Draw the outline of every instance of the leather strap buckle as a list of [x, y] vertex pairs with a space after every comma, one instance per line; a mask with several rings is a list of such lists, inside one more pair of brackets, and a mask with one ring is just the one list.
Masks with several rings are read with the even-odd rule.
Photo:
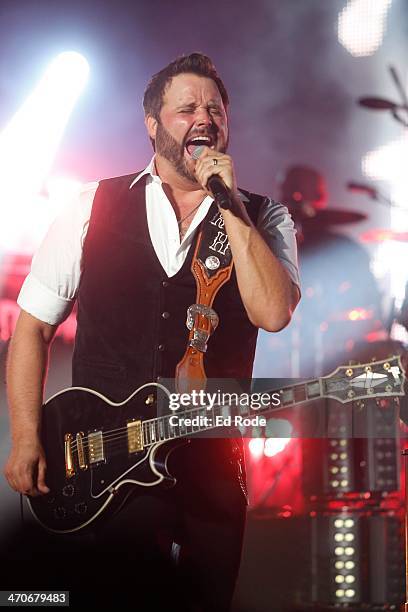
[[[189, 345], [202, 353], [206, 352], [207, 348], [207, 342], [210, 336], [217, 327], [219, 323], [219, 318], [216, 312], [208, 306], [201, 304], [194, 304], [188, 307], [186, 325], [189, 330], [193, 330], [193, 335], [189, 341]], [[196, 315], [204, 316], [209, 325], [204, 326], [208, 329], [199, 326], [195, 327]]]

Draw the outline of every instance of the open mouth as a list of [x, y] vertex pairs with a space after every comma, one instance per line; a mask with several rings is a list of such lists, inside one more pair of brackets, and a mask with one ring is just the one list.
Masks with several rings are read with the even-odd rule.
[[185, 147], [190, 156], [192, 156], [197, 147], [202, 146], [206, 146], [214, 149], [215, 147], [214, 137], [201, 135], [200, 136], [196, 136], [187, 140]]

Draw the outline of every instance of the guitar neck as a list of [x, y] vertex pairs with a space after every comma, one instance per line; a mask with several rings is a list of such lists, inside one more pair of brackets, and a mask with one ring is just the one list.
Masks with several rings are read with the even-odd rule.
[[[143, 434], [145, 446], [162, 441], [166, 441], [227, 426], [239, 426], [239, 417], [246, 418], [252, 418], [258, 415], [265, 415], [281, 409], [296, 406], [305, 402], [325, 397], [324, 390], [324, 380], [321, 378], [280, 388], [275, 390], [249, 394], [240, 394], [238, 399], [238, 393], [225, 394], [231, 401], [227, 404], [216, 404], [212, 406], [202, 406], [186, 409], [182, 411], [177, 410], [173, 414], [155, 418], [143, 422]], [[254, 397], [263, 397], [267, 400], [264, 404], [260, 401], [255, 404]]]
[[[398, 354], [382, 361], [372, 361], [371, 363], [346, 366], [340, 366], [329, 375], [264, 392], [248, 394], [223, 393], [223, 402], [207, 406], [194, 407], [148, 420], [143, 421], [143, 441], [145, 446], [221, 427], [246, 425], [238, 420], [246, 418], [269, 414], [275, 411], [299, 405], [303, 403], [321, 398], [331, 398], [342, 403], [346, 403], [366, 398], [400, 396], [404, 395], [404, 385], [405, 377]], [[214, 394], [209, 394], [214, 400]], [[224, 401], [228, 395], [228, 402]], [[262, 398], [269, 398], [265, 402]], [[255, 403], [256, 397], [260, 400]], [[246, 397], [247, 401], [242, 400]]]

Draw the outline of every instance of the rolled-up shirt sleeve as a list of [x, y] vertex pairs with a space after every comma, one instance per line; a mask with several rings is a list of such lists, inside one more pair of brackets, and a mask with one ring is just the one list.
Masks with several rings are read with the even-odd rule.
[[74, 304], [74, 300], [62, 297], [49, 288], [36, 278], [35, 272], [31, 271], [25, 280], [20, 291], [17, 301], [20, 308], [44, 322], [54, 325], [60, 324], [69, 316]]
[[297, 257], [296, 231], [287, 207], [270, 199], [266, 199], [262, 205], [258, 217], [257, 228], [260, 233], [274, 254], [284, 266], [294, 284], [300, 288], [300, 282]]
[[40, 320], [53, 325], [61, 324], [69, 315], [75, 302], [79, 284], [83, 243], [86, 234], [95, 193], [98, 186], [97, 182], [85, 184], [76, 199], [69, 203], [57, 217], [50, 227], [45, 237], [33, 258], [30, 271], [23, 284], [18, 297], [17, 302], [22, 309]]

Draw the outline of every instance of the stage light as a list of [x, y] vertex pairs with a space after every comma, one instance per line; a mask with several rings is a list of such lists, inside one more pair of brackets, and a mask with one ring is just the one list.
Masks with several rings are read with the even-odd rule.
[[[309, 590], [302, 594], [302, 601], [309, 604], [304, 609], [340, 610], [351, 605], [353, 609], [377, 609], [378, 602], [387, 602], [390, 609], [399, 609], [395, 604], [402, 599], [404, 582], [402, 541], [398, 539], [400, 519], [394, 516], [384, 515], [373, 515], [371, 507], [368, 512], [344, 512], [327, 514], [327, 508], [310, 519], [309, 558], [303, 560], [303, 567], [309, 567], [308, 582]], [[348, 545], [352, 540], [354, 545]]]
[[272, 457], [281, 452], [285, 449], [289, 442], [290, 442], [291, 438], [269, 438], [265, 440], [264, 450], [264, 454], [268, 457]]
[[266, 419], [265, 433], [266, 437], [263, 448], [264, 455], [270, 458], [283, 451], [291, 440], [290, 435], [292, 434], [293, 428], [291, 422], [286, 419], [275, 418]]
[[381, 46], [386, 29], [386, 25], [387, 13], [393, 0], [349, 0], [338, 16], [338, 40], [353, 57], [359, 57], [370, 56]]
[[258, 459], [263, 455], [264, 445], [265, 442], [263, 438], [254, 438], [249, 441], [248, 447], [252, 457], [255, 459]]
[[[333, 437], [325, 440], [302, 440], [302, 455], [304, 470], [302, 486], [305, 496], [329, 496], [335, 500], [354, 494], [397, 491], [399, 487], [398, 418], [398, 405], [391, 398], [383, 398], [379, 401], [374, 398], [365, 400], [364, 405], [354, 410], [332, 401], [327, 407], [326, 418], [328, 435]], [[353, 526], [353, 518], [348, 518], [345, 527], [350, 530]]]
[[[349, 542], [354, 540], [355, 536], [354, 530], [355, 528], [355, 521], [348, 517], [338, 516], [329, 518], [329, 530], [333, 535], [335, 557], [343, 557], [343, 559], [336, 559], [334, 565], [336, 571], [332, 574], [334, 582], [332, 585], [333, 592], [336, 600], [343, 600], [355, 596], [354, 590], [352, 595], [350, 595], [352, 589], [345, 590], [344, 587], [355, 583], [357, 577], [349, 571], [355, 566], [348, 566], [345, 558], [354, 554], [354, 550], [349, 546], [336, 546], [340, 542]], [[337, 588], [338, 585], [343, 585], [341, 589]], [[335, 530], [332, 532], [333, 526]]]
[[15, 191], [32, 194], [38, 192], [49, 170], [65, 127], [74, 105], [88, 78], [89, 66], [85, 59], [79, 53], [67, 52], [60, 55], [51, 63], [38, 85], [0, 135], [0, 187], [2, 194], [13, 198]]
[[[329, 473], [328, 485], [334, 493], [349, 491], [349, 480], [346, 476], [349, 472], [349, 464], [351, 459], [347, 451], [348, 443], [348, 439], [334, 439], [330, 440], [331, 449], [339, 451], [341, 446], [341, 452], [329, 452], [327, 465]], [[330, 416], [329, 423], [329, 431], [330, 435], [336, 435], [336, 433], [347, 433], [347, 421], [348, 415], [340, 410], [333, 410]]]
[[373, 319], [373, 312], [374, 311], [361, 308], [357, 308], [350, 310], [347, 314], [347, 318], [352, 321]]
[[44, 198], [40, 193], [50, 169], [71, 112], [88, 78], [89, 66], [85, 58], [76, 52], [66, 52], [57, 56], [49, 66], [38, 84], [18, 111], [0, 134], [0, 207], [2, 208], [1, 243], [17, 242], [20, 235], [30, 233], [30, 224], [34, 230], [36, 224], [33, 215], [41, 214], [40, 209], [44, 202]]
[[[369, 179], [387, 181], [390, 186], [390, 198], [396, 206], [390, 207], [390, 225], [388, 237], [385, 230], [373, 257], [372, 270], [376, 277], [380, 279], [388, 277], [390, 296], [395, 298], [395, 305], [397, 309], [402, 303], [405, 293], [406, 274], [403, 266], [395, 265], [395, 262], [404, 261], [408, 255], [408, 244], [401, 233], [401, 229], [405, 229], [408, 205], [408, 188], [406, 178], [406, 160], [408, 156], [408, 134], [406, 130], [399, 139], [392, 141], [369, 152], [362, 158], [362, 171]], [[397, 240], [400, 234], [401, 240]]]
[[249, 449], [252, 455], [255, 459], [259, 459], [263, 453], [265, 456], [270, 458], [274, 456], [285, 449], [289, 442], [290, 442], [291, 438], [267, 438], [266, 440], [262, 438], [252, 438], [249, 443]]
[[404, 189], [404, 194], [407, 194], [406, 177], [406, 166], [404, 162], [408, 153], [408, 134], [404, 133], [400, 138], [376, 148], [366, 153], [362, 159], [362, 170], [365, 175], [372, 180], [385, 180]]

